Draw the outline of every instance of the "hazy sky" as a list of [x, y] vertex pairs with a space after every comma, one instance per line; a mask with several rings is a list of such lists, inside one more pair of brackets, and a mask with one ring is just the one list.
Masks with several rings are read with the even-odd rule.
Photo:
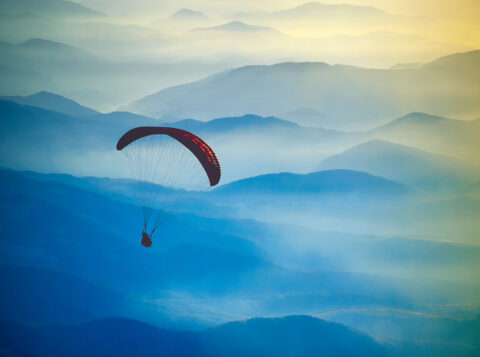
[[[480, 1], [476, 0], [359, 0], [340, 1], [324, 0], [319, 3], [328, 4], [336, 4], [343, 3], [364, 6], [372, 6], [391, 13], [413, 16], [423, 16], [435, 21], [435, 27], [423, 30], [425, 35], [438, 40], [449, 41], [474, 47], [480, 47]], [[187, 0], [183, 1], [169, 0], [158, 1], [154, 0], [140, 0], [135, 2], [128, 0], [82, 0], [76, 1], [86, 5], [111, 14], [136, 15], [140, 13], [149, 17], [165, 17], [181, 8], [188, 8], [204, 12], [213, 17], [222, 17], [236, 12], [265, 11], [278, 11], [294, 7], [309, 2], [300, 0], [270, 0], [266, 1], [246, 0], [225, 1], [221, 0]]]
[[[180, 8], [189, 8], [207, 12], [213, 15], [225, 14], [229, 12], [246, 11], [276, 11], [301, 5], [310, 1], [294, 0], [269, 0], [265, 1], [249, 0], [237, 0], [233, 1], [217, 0], [186, 0], [182, 1], [170, 0], [156, 1], [158, 0], [140, 0], [133, 2], [129, 0], [77, 0], [76, 2], [90, 5], [95, 4], [101, 6], [108, 3], [111, 7], [113, 3], [116, 8], [111, 11], [118, 11], [118, 9], [129, 9], [131, 12], [137, 10], [142, 11], [148, 9], [155, 11], [163, 11], [167, 14]], [[352, 4], [362, 6], [373, 6], [385, 11], [413, 15], [444, 17], [451, 19], [462, 19], [477, 20], [480, 16], [480, 2], [476, 0], [357, 0], [341, 1], [323, 0], [318, 3], [329, 4]]]

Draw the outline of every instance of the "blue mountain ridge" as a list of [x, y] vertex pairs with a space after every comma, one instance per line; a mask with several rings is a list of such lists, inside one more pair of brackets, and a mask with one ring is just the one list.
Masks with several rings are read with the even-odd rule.
[[110, 123], [134, 127], [135, 126], [154, 126], [161, 125], [161, 121], [144, 116], [127, 112], [122, 112], [118, 111], [109, 113], [100, 113], [94, 110], [65, 97], [45, 91], [41, 91], [28, 96], [1, 96], [0, 100], [10, 101], [21, 105], [35, 107], [70, 116], [77, 117]]
[[82, 116], [95, 115], [100, 114], [94, 110], [81, 105], [74, 101], [69, 99], [46, 91], [42, 91], [28, 96], [6, 96], [0, 97], [0, 100], [5, 100], [14, 102], [23, 105], [31, 106], [53, 111], [72, 116]]
[[181, 128], [186, 130], [207, 132], [220, 133], [232, 130], [241, 130], [261, 129], [277, 128], [290, 129], [301, 128], [298, 124], [273, 117], [262, 117], [251, 114], [247, 114], [240, 117], [236, 117], [218, 118], [205, 122], [192, 119], [185, 119], [168, 124], [169, 126]]
[[4, 331], [0, 338], [0, 346], [2, 350], [13, 355], [48, 356], [82, 356], [86, 355], [97, 356], [113, 355], [117, 356], [148, 355], [156, 355], [177, 357], [194, 355], [199, 357], [228, 356], [292, 356], [307, 357], [320, 355], [325, 356], [419, 356], [474, 356], [479, 352], [478, 348], [463, 344], [436, 343], [431, 341], [411, 342], [381, 343], [362, 333], [338, 323], [330, 322], [304, 315], [294, 315], [277, 318], [257, 318], [229, 323], [201, 331], [168, 330], [131, 319], [115, 317], [94, 320], [88, 323], [51, 326], [47, 327], [31, 327], [5, 320], [0, 320], [0, 330]]
[[[280, 249], [283, 239], [291, 235], [302, 235], [301, 240], [325, 241], [326, 246], [331, 245], [333, 250], [341, 251], [332, 241], [331, 237], [335, 237], [334, 241], [343, 246], [357, 246], [356, 253], [365, 249], [361, 246], [367, 246], [378, 259], [392, 262], [397, 260], [400, 262], [404, 259], [417, 259], [421, 262], [425, 263], [429, 262], [441, 264], [447, 261], [467, 261], [475, 260], [480, 251], [472, 246], [465, 250], [465, 244], [456, 245], [450, 242], [394, 237], [387, 239], [383, 237], [358, 235], [327, 231], [321, 232], [293, 226], [268, 224], [254, 220], [234, 220], [230, 217], [235, 217], [234, 211], [229, 209], [225, 205], [217, 206], [214, 199], [210, 200], [207, 193], [174, 190], [152, 184], [152, 190], [168, 200], [161, 206], [175, 215], [181, 207], [182, 216], [191, 223], [200, 226], [207, 227], [218, 232], [227, 234], [233, 231], [238, 235], [244, 237], [255, 237], [254, 242], [265, 249], [271, 249], [270, 245], [274, 245], [276, 249]], [[136, 193], [136, 187], [137, 183], [133, 180], [92, 177], [79, 177], [63, 174], [41, 174], [33, 172], [16, 172], [21, 176], [41, 182], [55, 182], [100, 194], [116, 201], [127, 202], [137, 204]], [[418, 209], [440, 214], [436, 219], [451, 214], [451, 202], [433, 202], [428, 205], [424, 204]], [[464, 199], [459, 198], [453, 209], [463, 215], [468, 215], [468, 212], [477, 210], [479, 203], [473, 200], [467, 205]], [[190, 200], [195, 202], [190, 206]], [[197, 216], [200, 211], [203, 216]], [[333, 251], [329, 255], [336, 255]], [[277, 239], [282, 237], [281, 242]], [[327, 246], [323, 249], [329, 250]]]
[[[2, 260], [26, 264], [45, 265], [72, 273], [121, 291], [132, 291], [149, 288], [153, 279], [164, 286], [196, 285], [199, 289], [203, 283], [205, 289], [223, 289], [235, 282], [243, 273], [270, 265], [261, 259], [258, 249], [252, 242], [236, 236], [215, 232], [192, 226], [177, 217], [170, 217], [164, 225], [158, 239], [163, 249], [148, 253], [139, 244], [141, 226], [141, 212], [138, 207], [109, 200], [103, 196], [56, 182], [35, 181], [9, 172], [2, 172], [1, 209], [3, 215], [0, 221], [3, 233], [2, 246]], [[38, 244], [42, 255], [30, 256], [24, 249]], [[215, 279], [223, 282], [220, 286], [214, 283]], [[140, 259], [143, 264], [133, 264]], [[148, 271], [155, 266], [155, 273]], [[30, 222], [26, 226], [20, 222]], [[145, 276], [140, 280], [137, 275]], [[13, 211], [8, 207], [17, 207]], [[38, 241], [39, 234], [43, 241]], [[15, 236], [22, 236], [16, 241]]]
[[[400, 116], [414, 108], [418, 111], [436, 113], [449, 116], [460, 115], [466, 111], [472, 115], [478, 112], [478, 103], [472, 99], [478, 97], [478, 73], [469, 65], [468, 69], [463, 67], [462, 63], [478, 64], [477, 51], [471, 51], [460, 56], [455, 56], [440, 68], [433, 61], [415, 69], [404, 70], [367, 69], [358, 67], [331, 65], [320, 62], [281, 63], [272, 65], [245, 66], [211, 76], [202, 80], [178, 86], [167, 88], [134, 102], [128, 107], [130, 111], [155, 116], [171, 115], [179, 117], [195, 117], [202, 120], [214, 117], [236, 116], [248, 112], [267, 117], [273, 113], [288, 113], [305, 107], [320, 112], [324, 115], [319, 124], [330, 128], [348, 130], [364, 130], [382, 124], [385, 118]], [[205, 106], [206, 101], [215, 97], [215, 106]], [[438, 80], [446, 82], [440, 89], [434, 85]], [[462, 103], [462, 112], [458, 108], [458, 102]], [[458, 87], [464, 88], [461, 92], [454, 90]], [[439, 58], [440, 64], [446, 61]], [[406, 91], [410, 96], [402, 95]]]
[[[3, 161], [21, 163], [23, 157], [26, 161], [34, 153], [47, 156], [60, 152], [83, 150], [87, 148], [95, 150], [104, 148], [110, 150], [115, 147], [117, 139], [131, 128], [140, 125], [158, 125], [156, 120], [128, 113], [97, 114], [92, 116], [85, 116], [77, 117], [33, 106], [22, 105], [6, 100], [0, 100], [0, 127], [4, 135], [0, 135], [3, 141], [3, 145], [8, 146], [11, 151], [13, 146], [17, 152], [17, 157], [13, 158], [2, 156]], [[56, 109], [61, 110], [57, 101], [54, 105]]]
[[23, 266], [14, 264], [6, 265], [3, 261], [0, 265], [0, 285], [2, 289], [0, 296], [0, 314], [1, 318], [33, 325], [52, 324], [66, 324], [82, 322], [86, 322], [92, 319], [117, 315], [122, 312], [122, 307], [126, 300], [124, 296], [110, 289], [89, 282], [76, 276], [57, 270], [31, 266]]
[[[267, 271], [273, 269], [272, 274], [290, 279], [296, 276], [297, 283], [301, 281], [297, 273], [278, 269], [262, 259], [261, 251], [254, 242], [254, 236], [249, 240], [224, 231], [206, 230], [200, 221], [191, 221], [189, 216], [176, 215], [169, 218], [163, 226], [158, 238], [162, 249], [148, 256], [138, 243], [141, 226], [140, 210], [133, 206], [112, 201], [98, 194], [55, 182], [39, 182], [11, 172], [2, 172], [2, 230], [4, 234], [3, 260], [28, 264], [50, 264], [56, 262], [52, 267], [60, 268], [119, 290], [145, 289], [149, 284], [150, 274], [146, 274], [156, 261], [154, 278], [164, 286], [190, 286], [214, 291], [227, 289], [238, 282], [237, 278], [257, 272], [255, 280], [260, 279], [262, 269]], [[41, 249], [44, 253], [38, 257], [25, 255], [17, 248], [37, 244], [37, 234], [44, 236]], [[106, 254], [105, 259], [95, 260], [90, 255], [93, 250], [102, 256]], [[254, 289], [264, 289], [265, 285], [256, 287], [251, 279], [248, 285]], [[137, 262], [140, 258], [143, 264], [136, 263], [133, 270], [127, 261]], [[82, 270], [82, 264], [88, 261], [91, 266], [88, 270]], [[51, 225], [49, 217], [55, 217], [56, 225]], [[23, 236], [22, 240], [11, 239], [17, 235]], [[145, 280], [132, 277], [138, 275], [145, 276]], [[31, 224], [22, 226], [21, 222], [27, 221]], [[13, 212], [9, 207], [18, 207]], [[113, 266], [121, 267], [121, 272]], [[133, 249], [137, 244], [140, 249]]]
[[[90, 185], [88, 191], [57, 182], [59, 178], [48, 175], [41, 179], [30, 173], [24, 174], [3, 170], [0, 182], [2, 240], [1, 259], [3, 264], [26, 265], [50, 273], [38, 282], [39, 286], [48, 286], [48, 281], [55, 285], [57, 271], [63, 271], [63, 277], [73, 276], [61, 285], [73, 286], [78, 295], [72, 301], [83, 296], [95, 296], [95, 290], [90, 292], [90, 284], [116, 290], [120, 296], [128, 292], [129, 300], [122, 299], [124, 308], [112, 303], [110, 313], [139, 318], [166, 326], [183, 326], [178, 322], [174, 325], [175, 313], [155, 306], [145, 316], [136, 311], [147, 304], [144, 300], [146, 296], [162, 296], [163, 289], [178, 289], [227, 298], [232, 291], [237, 296], [251, 293], [262, 298], [262, 308], [256, 312], [268, 311], [269, 316], [290, 314], [294, 306], [321, 309], [343, 306], [387, 306], [405, 309], [409, 307], [404, 297], [396, 297], [401, 288], [396, 279], [328, 271], [314, 274], [307, 274], [279, 268], [265, 261], [262, 250], [268, 247], [260, 238], [267, 236], [266, 225], [249, 226], [251, 222], [213, 219], [187, 214], [178, 214], [165, 225], [150, 251], [138, 244], [141, 222], [136, 220], [140, 215], [138, 208], [110, 200], [100, 195], [102, 185]], [[15, 295], [10, 304], [20, 303], [13, 310], [25, 309], [24, 323], [35, 318], [27, 312], [39, 310], [34, 322], [51, 325], [59, 321], [58, 315], [42, 316], [41, 311], [48, 312], [66, 292], [43, 289], [34, 292], [38, 299], [31, 299], [22, 295], [24, 290], [30, 296], [34, 293], [21, 289], [21, 285], [9, 279], [2, 281], [2, 286]], [[68, 304], [64, 299], [62, 319], [80, 322], [84, 321], [73, 308], [70, 313]], [[409, 281], [409, 287], [416, 286], [415, 291], [439, 291], [431, 282], [422, 282], [422, 288]], [[100, 294], [97, 306], [100, 310], [104, 301], [110, 299], [108, 294]], [[271, 242], [278, 241], [281, 233], [273, 231], [268, 234]], [[93, 309], [85, 317], [102, 317], [102, 312]], [[240, 325], [232, 329], [244, 335], [248, 329]], [[399, 246], [380, 249], [397, 251], [403, 246]], [[36, 275], [25, 270], [27, 278], [34, 279]], [[11, 312], [0, 317], [15, 320]], [[229, 348], [223, 344], [214, 346], [215, 350]], [[432, 301], [428, 293], [420, 301]], [[404, 253], [408, 260], [413, 258], [408, 250]], [[221, 341], [228, 340], [227, 336], [222, 333]], [[269, 343], [264, 343], [262, 348], [269, 348]], [[275, 330], [275, 326], [267, 326], [269, 330]], [[139, 293], [143, 301], [137, 301]], [[26, 336], [21, 330], [18, 336]], [[465, 292], [463, 287], [455, 290]], [[233, 231], [238, 237], [230, 236]], [[86, 283], [76, 283], [80, 279]]]
[[[171, 216], [162, 227], [152, 253], [147, 253], [139, 244], [139, 234], [141, 227], [140, 210], [134, 206], [110, 200], [98, 194], [53, 181], [34, 180], [17, 173], [2, 172], [1, 183], [2, 191], [1, 220], [3, 235], [2, 260], [6, 262], [39, 265], [63, 270], [120, 291], [150, 291], [152, 278], [164, 287], [194, 288], [217, 293], [228, 291], [234, 286], [241, 289], [275, 291], [278, 283], [293, 280], [291, 284], [297, 287], [297, 293], [309, 287], [309, 281], [313, 276], [279, 268], [265, 260], [263, 249], [272, 249], [258, 238], [266, 235], [253, 230], [233, 228], [245, 226], [243, 221], [208, 219], [189, 214], [167, 214]], [[327, 273], [322, 279], [331, 288], [338, 286], [329, 293], [347, 290], [354, 294], [369, 293], [356, 280], [371, 280], [370, 287], [380, 288], [377, 297], [386, 293], [382, 283], [374, 283], [376, 278], [336, 274], [330, 278]], [[28, 246], [43, 253], [37, 256], [26, 254]], [[256, 285], [265, 275], [270, 276], [269, 284]], [[268, 235], [272, 238], [280, 234], [273, 229]], [[385, 303], [395, 303], [389, 300], [390, 293], [385, 294]], [[246, 276], [251, 277], [248, 284], [242, 279]], [[56, 224], [50, 223], [53, 216]], [[154, 266], [155, 273], [149, 272]], [[89, 269], [83, 268], [87, 262]], [[317, 286], [322, 292], [324, 287]], [[30, 222], [26, 226], [21, 222]]]
[[450, 135], [452, 140], [457, 144], [461, 144], [461, 140], [468, 140], [471, 135], [480, 136], [480, 126], [478, 120], [463, 120], [453, 119], [421, 112], [412, 112], [366, 132], [372, 135], [381, 137], [385, 134], [390, 135], [397, 133], [403, 135], [412, 135], [424, 138], [431, 138], [439, 137], [445, 140]]
[[[207, 141], [212, 134], [229, 135], [231, 140], [240, 150], [244, 147], [240, 133], [247, 133], [248, 135], [263, 136], [279, 135], [278, 140], [288, 140], [298, 142], [302, 145], [314, 144], [320, 141], [325, 146], [331, 141], [344, 137], [342, 133], [325, 130], [318, 128], [313, 129], [305, 128], [274, 118], [263, 118], [252, 115], [235, 118], [220, 118], [203, 124], [190, 121], [171, 124], [164, 123], [148, 118], [129, 113], [114, 113], [77, 117], [39, 108], [15, 103], [10, 101], [0, 100], [0, 111], [1, 117], [0, 124], [2, 144], [7, 152], [17, 152], [15, 157], [2, 155], [0, 165], [22, 169], [28, 169], [48, 171], [62, 171], [61, 166], [55, 159], [60, 157], [68, 165], [68, 156], [78, 157], [78, 153], [84, 153], [100, 151], [107, 153], [114, 152], [117, 140], [127, 131], [137, 126], [162, 126], [169, 125], [184, 128], [198, 134]], [[89, 162], [83, 166], [89, 167]]]
[[107, 355], [126, 356], [138, 355], [185, 356], [273, 356], [298, 356], [305, 357], [322, 355], [327, 356], [388, 356], [393, 349], [389, 346], [381, 344], [366, 335], [342, 325], [307, 316], [288, 316], [283, 318], [265, 319], [252, 319], [240, 322], [235, 322], [198, 332], [164, 330], [135, 320], [118, 318], [102, 319], [79, 325], [40, 327], [33, 328], [1, 320], [1, 329], [6, 331], [0, 339], [0, 346], [8, 351], [30, 355], [45, 354], [53, 356], [103, 356]]
[[5, 95], [13, 92], [14, 93], [24, 94], [38, 91], [43, 88], [52, 86], [52, 80], [47, 76], [36, 71], [20, 69], [11, 66], [0, 64], [0, 75], [2, 79], [0, 83], [0, 94]]
[[363, 172], [348, 170], [327, 170], [306, 174], [280, 173], [263, 175], [236, 181], [220, 187], [214, 192], [236, 194], [270, 194], [274, 193], [279, 194], [331, 194], [352, 193], [382, 195], [404, 195], [410, 193], [411, 189], [400, 183]]
[[395, 179], [421, 189], [436, 190], [464, 187], [472, 182], [480, 175], [480, 171], [459, 160], [410, 147], [381, 140], [372, 140], [355, 146], [339, 154], [330, 157], [322, 161], [318, 168], [326, 170], [341, 169], [359, 170], [391, 179]]

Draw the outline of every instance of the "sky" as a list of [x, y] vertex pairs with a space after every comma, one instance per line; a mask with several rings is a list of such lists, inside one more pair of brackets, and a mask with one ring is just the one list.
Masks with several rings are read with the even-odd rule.
[[[445, 0], [352, 0], [344, 2], [325, 0], [321, 4], [346, 4], [375, 7], [391, 14], [424, 17], [425, 26], [407, 27], [403, 28], [402, 32], [421, 36], [437, 41], [449, 42], [474, 48], [480, 48], [480, 2], [475, 0], [461, 0], [457, 1]], [[145, 0], [133, 2], [125, 0], [83, 0], [78, 2], [99, 10], [122, 16], [141, 18], [147, 22], [155, 18], [166, 17], [183, 7], [203, 12], [214, 18], [225, 17], [238, 12], [267, 12], [279, 11], [291, 8], [307, 3], [308, 1], [289, 0], [259, 1], [246, 0], [242, 1], [216, 1], [212, 0], [194, 1], [161, 1]], [[290, 31], [291, 34], [309, 37], [320, 35], [321, 33], [300, 31]]]
[[[431, 15], [446, 17], [453, 17], [461, 19], [473, 19], [477, 18], [480, 5], [477, 0], [460, 0], [456, 1], [448, 0], [359, 0], [339, 1], [323, 0], [319, 3], [328, 4], [338, 4], [345, 3], [362, 6], [370, 6], [377, 7], [386, 11], [407, 14], [414, 14], [426, 16]], [[215, 1], [211, 0], [169, 1], [142, 0], [135, 2], [135, 6], [132, 6], [132, 1], [120, 0], [116, 2], [118, 7], [124, 9], [128, 8], [130, 11], [149, 7], [155, 9], [165, 9], [165, 11], [174, 11], [179, 8], [193, 8], [202, 11], [213, 11], [218, 14], [232, 12], [249, 10], [264, 11], [275, 11], [282, 10], [286, 8], [298, 6], [310, 1], [288, 0], [273, 0], [265, 1], [245, 0], [229, 1], [219, 0]], [[100, 4], [105, 3], [109, 0], [78, 0], [75, 2], [86, 4]]]

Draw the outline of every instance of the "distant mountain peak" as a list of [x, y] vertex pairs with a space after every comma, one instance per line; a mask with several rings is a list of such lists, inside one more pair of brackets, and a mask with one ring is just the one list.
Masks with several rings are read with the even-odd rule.
[[95, 58], [95, 56], [89, 52], [77, 47], [72, 46], [64, 43], [48, 40], [40, 38], [32, 38], [21, 43], [15, 46], [23, 49], [41, 51], [57, 51], [69, 52], [77, 56], [81, 56], [81, 58]]
[[287, 10], [281, 11], [281, 13], [294, 12], [299, 12], [304, 13], [310, 15], [314, 15], [316, 12], [328, 10], [346, 10], [351, 11], [360, 10], [363, 12], [367, 11], [370, 13], [382, 14], [386, 14], [384, 11], [374, 7], [368, 6], [362, 6], [342, 3], [338, 4], [326, 4], [318, 2], [307, 2], [293, 8]]
[[64, 97], [61, 96], [48, 91], [42, 90], [44, 91], [40, 91], [29, 96], [29, 97], [40, 96], [52, 95], [52, 96], [64, 98]]
[[23, 105], [31, 106], [53, 111], [75, 117], [76, 116], [87, 116], [100, 114], [97, 111], [81, 105], [74, 101], [63, 96], [46, 91], [41, 91], [28, 96], [24, 96], [0, 97], [1, 99], [11, 101]]
[[327, 6], [334, 6], [332, 5], [326, 5], [326, 4], [314, 1], [310, 1], [312, 2], [307, 2], [299, 5], [293, 8], [294, 9], [316, 9], [323, 8]]
[[[376, 126], [386, 117], [396, 118], [399, 114], [399, 108], [413, 108], [421, 112], [446, 113], [453, 116], [470, 114], [478, 115], [478, 76], [478, 70], [469, 71], [462, 68], [461, 62], [450, 67], [462, 72], [458, 77], [446, 71], [431, 72], [425, 65], [410, 71], [408, 77], [397, 71], [382, 69], [348, 68], [328, 65], [323, 63], [288, 63], [268, 65], [245, 66], [222, 72], [188, 84], [167, 88], [136, 101], [129, 106], [130, 111], [156, 116], [169, 115], [180, 117], [193, 117], [204, 120], [232, 113], [239, 114], [247, 111], [261, 114], [286, 113], [298, 108], [310, 108], [323, 114], [322, 126], [338, 130], [365, 130], [369, 127]], [[434, 82], [427, 83], [421, 78], [435, 78], [446, 85], [436, 86]], [[204, 106], [206, 96], [217, 99], [214, 106]], [[362, 98], [362, 100], [351, 100], [350, 105], [344, 105], [347, 99]], [[398, 96], [399, 91], [411, 94], [403, 96]], [[345, 87], [350, 88], [346, 97]], [[316, 95], [311, 91], [314, 87]], [[462, 101], [462, 109], [458, 106]]]
[[430, 68], [447, 67], [451, 67], [456, 69], [460, 68], [464, 70], [472, 68], [476, 70], [480, 61], [480, 49], [476, 50], [468, 51], [466, 52], [456, 53], [441, 57], [423, 65], [422, 67]]
[[442, 120], [447, 119], [442, 117], [426, 113], [420, 112], [411, 112], [397, 119], [398, 120], [433, 120], [437, 121], [438, 120]]
[[[387, 155], [392, 152], [399, 153], [415, 155], [422, 155], [434, 157], [436, 156], [440, 157], [440, 155], [435, 154], [419, 149], [406, 145], [395, 143], [389, 141], [378, 139], [374, 139], [362, 143], [355, 146], [347, 150], [337, 156], [339, 156], [348, 153], [356, 153], [354, 152], [363, 153], [369, 152], [381, 155]], [[329, 158], [324, 161], [331, 160]]]
[[20, 44], [18, 46], [29, 47], [39, 48], [38, 47], [44, 48], [49, 47], [53, 49], [62, 47], [63, 48], [76, 48], [62, 43], [44, 39], [38, 38], [33, 38], [25, 41]]
[[416, 62], [410, 62], [408, 63], [398, 63], [390, 67], [390, 69], [395, 70], [414, 69], [416, 69], [422, 66], [423, 64], [424, 63]]
[[187, 130], [215, 132], [222, 132], [234, 130], [257, 130], [273, 128], [295, 128], [299, 127], [298, 124], [285, 120], [274, 117], [263, 117], [252, 114], [246, 114], [246, 115], [235, 117], [229, 117], [217, 118], [206, 122], [193, 119], [185, 119], [168, 124], [169, 125]]
[[244, 124], [249, 123], [247, 124], [270, 125], [280, 125], [292, 127], [299, 127], [296, 123], [270, 116], [271, 117], [264, 117], [253, 114], [246, 114], [239, 117], [233, 117], [217, 118], [212, 120], [208, 122], [213, 124], [223, 122], [229, 122], [231, 123], [236, 122], [240, 124]]
[[421, 112], [411, 112], [388, 123], [375, 130], [406, 124], [419, 124], [421, 125], [437, 123], [462, 123], [462, 121], [453, 119], [446, 118], [442, 117]]
[[66, 101], [75, 102], [60, 95], [47, 91], [43, 90], [45, 91], [40, 91], [29, 96], [24, 97], [27, 98], [40, 98], [44, 99], [51, 98], [66, 100]]
[[326, 170], [345, 169], [362, 171], [411, 185], [428, 190], [438, 190], [451, 189], [472, 181], [473, 173], [472, 168], [457, 160], [413, 147], [381, 140], [371, 140], [352, 147], [341, 153], [332, 156], [322, 161], [318, 168]]
[[189, 20], [209, 20], [210, 18], [202, 12], [194, 10], [183, 8], [182, 8], [170, 16], [170, 18], [174, 19]]
[[261, 70], [270, 71], [286, 71], [297, 72], [301, 71], [305, 72], [311, 70], [327, 69], [333, 67], [327, 63], [321, 62], [282, 62], [278, 63], [269, 65], [249, 65], [236, 68], [230, 71], [229, 74], [234, 74], [245, 73], [251, 71]]
[[194, 29], [193, 31], [216, 31], [237, 32], [277, 32], [277, 31], [269, 27], [260, 26], [252, 25], [239, 21], [233, 21], [220, 25], [211, 27], [201, 28]]
[[188, 119], [184, 119], [176, 121], [170, 124], [174, 125], [190, 125], [194, 124], [195, 125], [199, 125], [204, 124], [204, 122], [190, 118], [186, 118]]

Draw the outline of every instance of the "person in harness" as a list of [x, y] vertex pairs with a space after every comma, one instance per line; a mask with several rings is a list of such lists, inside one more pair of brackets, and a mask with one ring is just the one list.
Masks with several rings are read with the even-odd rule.
[[144, 224], [144, 228], [142, 232], [142, 237], [141, 244], [146, 247], [151, 247], [152, 243], [151, 237], [152, 238], [154, 231], [155, 233], [155, 227], [152, 231], [150, 235], [147, 233], [146, 232], [146, 224]]

